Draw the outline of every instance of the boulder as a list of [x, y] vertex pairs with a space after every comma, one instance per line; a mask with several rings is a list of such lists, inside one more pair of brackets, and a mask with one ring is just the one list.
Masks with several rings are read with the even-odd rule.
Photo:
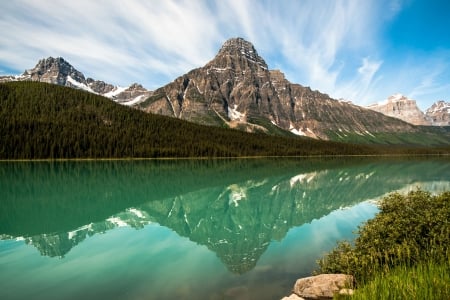
[[298, 279], [294, 286], [293, 292], [297, 295], [303, 298], [308, 299], [332, 299], [334, 295], [340, 293], [340, 291], [345, 289], [346, 293], [350, 293], [348, 290], [353, 287], [354, 278], [350, 275], [340, 274], [322, 274], [320, 275]]
[[291, 294], [290, 296], [287, 296], [281, 299], [282, 300], [304, 300], [304, 298], [302, 298], [299, 296], [295, 294]]

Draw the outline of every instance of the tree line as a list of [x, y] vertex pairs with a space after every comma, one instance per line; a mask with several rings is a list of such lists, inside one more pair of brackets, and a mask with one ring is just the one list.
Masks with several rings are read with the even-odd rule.
[[223, 128], [203, 126], [168, 117], [146, 113], [136, 109], [123, 106], [101, 96], [76, 89], [38, 82], [12, 82], [0, 84], [0, 159], [45, 159], [68, 158], [119, 158], [202, 157], [280, 156], [356, 154], [379, 154], [386, 150], [363, 145], [348, 144], [322, 141], [299, 137], [290, 138], [271, 136], [264, 134], [254, 134]]

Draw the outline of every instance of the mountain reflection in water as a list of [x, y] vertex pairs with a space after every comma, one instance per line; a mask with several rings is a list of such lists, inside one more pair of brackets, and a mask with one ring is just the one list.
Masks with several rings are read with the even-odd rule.
[[392, 191], [420, 188], [437, 192], [450, 189], [450, 174], [449, 160], [417, 160], [367, 159], [254, 159], [198, 160], [124, 161], [45, 162], [13, 162], [0, 164], [0, 188], [2, 196], [2, 204], [0, 210], [0, 235], [2, 240], [23, 238], [27, 243], [37, 248], [42, 255], [53, 257], [64, 257], [74, 247], [90, 236], [108, 231], [121, 226], [129, 226], [138, 229], [155, 222], [214, 252], [231, 272], [241, 274], [253, 269], [272, 241], [281, 241], [290, 229], [323, 217], [336, 210], [353, 206], [361, 202], [379, 198]]

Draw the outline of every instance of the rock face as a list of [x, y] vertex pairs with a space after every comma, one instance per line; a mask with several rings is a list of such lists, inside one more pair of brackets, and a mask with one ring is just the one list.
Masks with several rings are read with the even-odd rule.
[[225, 42], [214, 59], [203, 67], [195, 69], [179, 77], [167, 85], [156, 90], [153, 95], [145, 101], [138, 104], [138, 107], [145, 111], [174, 117], [203, 124], [236, 128], [252, 132], [258, 131], [269, 133], [286, 130], [295, 134], [324, 139], [328, 139], [331, 132], [337, 134], [356, 133], [364, 136], [374, 132], [400, 131], [405, 132], [415, 131], [413, 127], [408, 124], [361, 107], [332, 99], [327, 95], [303, 86], [289, 82], [281, 71], [269, 69], [264, 59], [260, 57], [252, 44], [240, 38], [234, 38]]
[[[131, 106], [149, 112], [178, 118], [200, 124], [234, 128], [250, 132], [259, 132], [284, 135], [292, 134], [327, 140], [353, 141], [377, 139], [376, 133], [415, 133], [421, 131], [412, 124], [431, 124], [417, 108], [414, 100], [402, 99], [392, 100], [390, 106], [379, 113], [374, 106], [369, 109], [354, 105], [350, 102], [332, 99], [327, 95], [303, 86], [289, 82], [280, 70], [269, 70], [268, 66], [251, 43], [241, 38], [232, 38], [224, 43], [215, 58], [202, 67], [192, 70], [153, 92], [147, 90], [139, 84], [133, 84], [128, 87], [119, 87], [91, 78], [87, 78], [61, 57], [43, 59], [33, 68], [18, 76], [0, 76], [0, 82], [29, 80], [46, 82], [81, 89], [107, 97], [119, 103]], [[436, 124], [446, 123], [447, 117], [436, 115], [429, 116], [428, 120], [436, 120]], [[407, 116], [406, 120], [410, 123], [384, 115], [391, 111], [399, 112], [397, 116]]]
[[414, 125], [431, 125], [431, 122], [427, 119], [425, 115], [418, 107], [415, 100], [410, 99], [400, 94], [396, 94], [389, 97], [385, 102], [369, 106], [368, 108], [375, 111], [385, 114], [385, 115], [397, 118]]
[[439, 126], [450, 126], [450, 102], [446, 102], [442, 100], [440, 100], [433, 104], [426, 112], [426, 117], [432, 125]]
[[33, 69], [27, 70], [22, 74], [23, 77], [27, 77], [31, 80], [61, 85], [73, 86], [73, 82], [77, 82], [81, 83], [85, 82], [85, 78], [83, 74], [77, 70], [71, 65], [62, 58], [60, 57], [56, 58], [50, 57], [46, 59], [41, 59], [38, 63]]
[[298, 279], [294, 286], [293, 292], [297, 295], [302, 298], [309, 299], [333, 299], [333, 295], [341, 293], [352, 294], [352, 289], [354, 280], [353, 276], [349, 275], [341, 274], [322, 274], [320, 275]]
[[36, 81], [50, 83], [84, 90], [110, 98], [117, 102], [128, 105], [133, 105], [151, 95], [151, 92], [147, 90], [140, 85], [134, 84], [127, 88], [119, 87], [104, 82], [99, 80], [95, 80], [91, 78], [86, 79], [84, 75], [73, 67], [73, 66], [61, 57], [56, 58], [50, 57], [45, 59], [41, 59], [34, 68], [27, 70], [22, 74], [18, 76], [6, 76], [0, 77], [0, 82], [15, 81]]

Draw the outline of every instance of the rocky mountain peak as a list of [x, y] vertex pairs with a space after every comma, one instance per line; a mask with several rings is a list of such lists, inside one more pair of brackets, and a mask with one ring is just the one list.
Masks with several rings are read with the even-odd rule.
[[121, 87], [110, 84], [100, 80], [96, 80], [90, 77], [85, 78], [84, 74], [76, 69], [62, 57], [47, 57], [49, 58], [40, 59], [34, 68], [26, 70], [23, 74], [15, 76], [0, 76], [0, 82], [19, 81], [37, 81], [60, 85], [83, 90], [103, 96], [125, 105], [133, 105], [145, 99], [153, 93], [142, 86], [141, 84], [135, 83], [128, 87]]
[[369, 109], [382, 113], [388, 116], [397, 118], [414, 125], [431, 125], [427, 119], [425, 115], [418, 107], [416, 101], [405, 96], [399, 93], [397, 93], [388, 97], [385, 101], [375, 104], [368, 106]]
[[66, 61], [61, 57], [55, 58], [51, 57], [40, 60], [34, 68], [25, 71], [22, 76], [28, 77], [32, 80], [62, 85], [67, 85], [67, 80], [73, 80], [77, 82], [84, 82], [85, 78], [83, 74], [74, 68], [71, 64]]
[[219, 56], [221, 54], [227, 54], [232, 55], [239, 54], [252, 55], [254, 59], [255, 57], [256, 50], [253, 45], [253, 44], [247, 41], [242, 38], [238, 37], [239, 38], [232, 38], [225, 41], [221, 48], [219, 52]]
[[[357, 106], [332, 99], [327, 95], [288, 81], [280, 70], [269, 70], [265, 61], [260, 57], [252, 44], [241, 38], [233, 38], [226, 41], [213, 59], [204, 66], [194, 69], [155, 91], [148, 99], [139, 103], [137, 107], [147, 112], [170, 116], [201, 124], [239, 129], [245, 131], [287, 135], [291, 133], [297, 135], [323, 139], [337, 138], [344, 139], [348, 136], [353, 135], [373, 137], [373, 133], [401, 130], [408, 132], [414, 129], [411, 125]], [[336, 133], [333, 137], [329, 132]]]
[[269, 68], [263, 58], [259, 56], [253, 44], [247, 41], [242, 38], [238, 37], [239, 38], [232, 38], [228, 40], [224, 43], [216, 56], [209, 64], [210, 66], [218, 68], [230, 68], [234, 69], [237, 67], [251, 67], [253, 70], [255, 66], [261, 69], [266, 70]]
[[397, 94], [394, 94], [388, 97], [387, 101], [390, 102], [402, 101], [411, 100], [409, 99], [405, 96], [400, 93], [395, 93]]
[[431, 107], [427, 109], [426, 113], [427, 119], [433, 124], [431, 125], [440, 126], [450, 126], [450, 102], [445, 102], [444, 100], [440, 100], [436, 102], [431, 106]]
[[431, 106], [431, 107], [427, 109], [426, 113], [432, 113], [438, 111], [449, 111], [450, 113], [450, 102], [445, 102], [444, 100], [440, 100], [436, 102]]

